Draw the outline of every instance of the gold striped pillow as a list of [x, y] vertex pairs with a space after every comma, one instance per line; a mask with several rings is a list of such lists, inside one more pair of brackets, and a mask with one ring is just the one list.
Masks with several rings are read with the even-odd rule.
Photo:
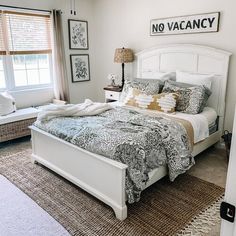
[[147, 109], [155, 110], [167, 113], [174, 113], [175, 111], [178, 95], [177, 93], [163, 93], [152, 95], [148, 95], [139, 90], [131, 87], [124, 101], [125, 106], [126, 105]]

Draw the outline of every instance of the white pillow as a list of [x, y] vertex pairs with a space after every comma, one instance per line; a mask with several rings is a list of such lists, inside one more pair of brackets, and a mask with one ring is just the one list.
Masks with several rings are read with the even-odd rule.
[[8, 92], [2, 92], [4, 93], [0, 93], [0, 115], [6, 115], [16, 111], [15, 100]]
[[177, 79], [174, 77], [176, 77], [175, 72], [166, 72], [154, 71], [150, 71], [152, 72], [146, 71], [148, 72], [143, 72], [142, 74], [142, 78], [151, 79], [156, 79], [160, 81], [164, 84], [165, 81], [168, 80], [173, 80]]
[[210, 89], [211, 89], [212, 82], [214, 78], [214, 75], [210, 74], [201, 74], [185, 72], [180, 71], [176, 71], [176, 82], [180, 82], [185, 83], [196, 85], [203, 85]]
[[157, 79], [164, 83], [166, 80], [176, 80], [176, 73], [174, 72], [153, 72], [153, 79]]

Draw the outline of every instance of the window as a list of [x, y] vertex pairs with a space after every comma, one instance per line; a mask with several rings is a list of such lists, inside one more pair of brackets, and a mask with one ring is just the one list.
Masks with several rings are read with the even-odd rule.
[[47, 54], [33, 54], [31, 55], [17, 55], [13, 56], [13, 68], [14, 72], [15, 84], [16, 87], [25, 86], [37, 85], [50, 84], [51, 80], [50, 73], [50, 68], [49, 55]]
[[50, 15], [17, 12], [11, 11], [0, 10], [0, 90], [6, 89], [11, 90], [21, 90], [52, 86], [52, 55], [51, 32], [51, 20]]

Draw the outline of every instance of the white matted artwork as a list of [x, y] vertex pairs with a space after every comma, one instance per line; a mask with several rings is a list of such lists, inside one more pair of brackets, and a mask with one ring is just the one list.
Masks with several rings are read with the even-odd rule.
[[78, 54], [74, 55], [70, 55], [71, 67], [72, 78], [72, 82], [76, 82], [89, 81], [90, 79], [90, 72], [89, 59], [89, 55], [87, 54]]
[[69, 43], [70, 49], [75, 49], [86, 50], [89, 48], [88, 43], [88, 21], [76, 20], [69, 19], [68, 21], [69, 31]]

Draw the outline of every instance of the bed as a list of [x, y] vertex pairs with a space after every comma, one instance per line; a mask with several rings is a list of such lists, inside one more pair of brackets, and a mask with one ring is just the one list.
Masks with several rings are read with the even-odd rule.
[[[125, 190], [125, 181], [127, 165], [121, 163], [93, 153], [78, 147], [34, 126], [31, 126], [32, 140], [32, 162], [41, 164], [49, 168], [110, 206], [114, 211], [117, 218], [123, 221], [127, 216], [127, 207], [126, 202], [127, 198]], [[218, 120], [218, 126], [217, 131], [212, 133], [209, 137], [199, 142], [194, 145], [192, 155], [195, 156], [207, 148], [219, 141], [223, 130], [225, 107], [225, 99], [230, 53], [225, 51], [203, 46], [179, 44], [177, 45], [166, 45], [148, 49], [136, 54], [136, 60], [134, 66], [135, 75], [140, 78], [156, 78], [156, 74], [160, 72], [180, 70], [197, 73], [214, 74], [216, 79], [212, 88], [212, 94], [208, 102], [208, 106], [212, 108], [217, 112]], [[156, 169], [149, 173], [149, 179], [145, 186], [145, 189], [160, 179], [167, 174], [167, 168], [163, 166]]]

